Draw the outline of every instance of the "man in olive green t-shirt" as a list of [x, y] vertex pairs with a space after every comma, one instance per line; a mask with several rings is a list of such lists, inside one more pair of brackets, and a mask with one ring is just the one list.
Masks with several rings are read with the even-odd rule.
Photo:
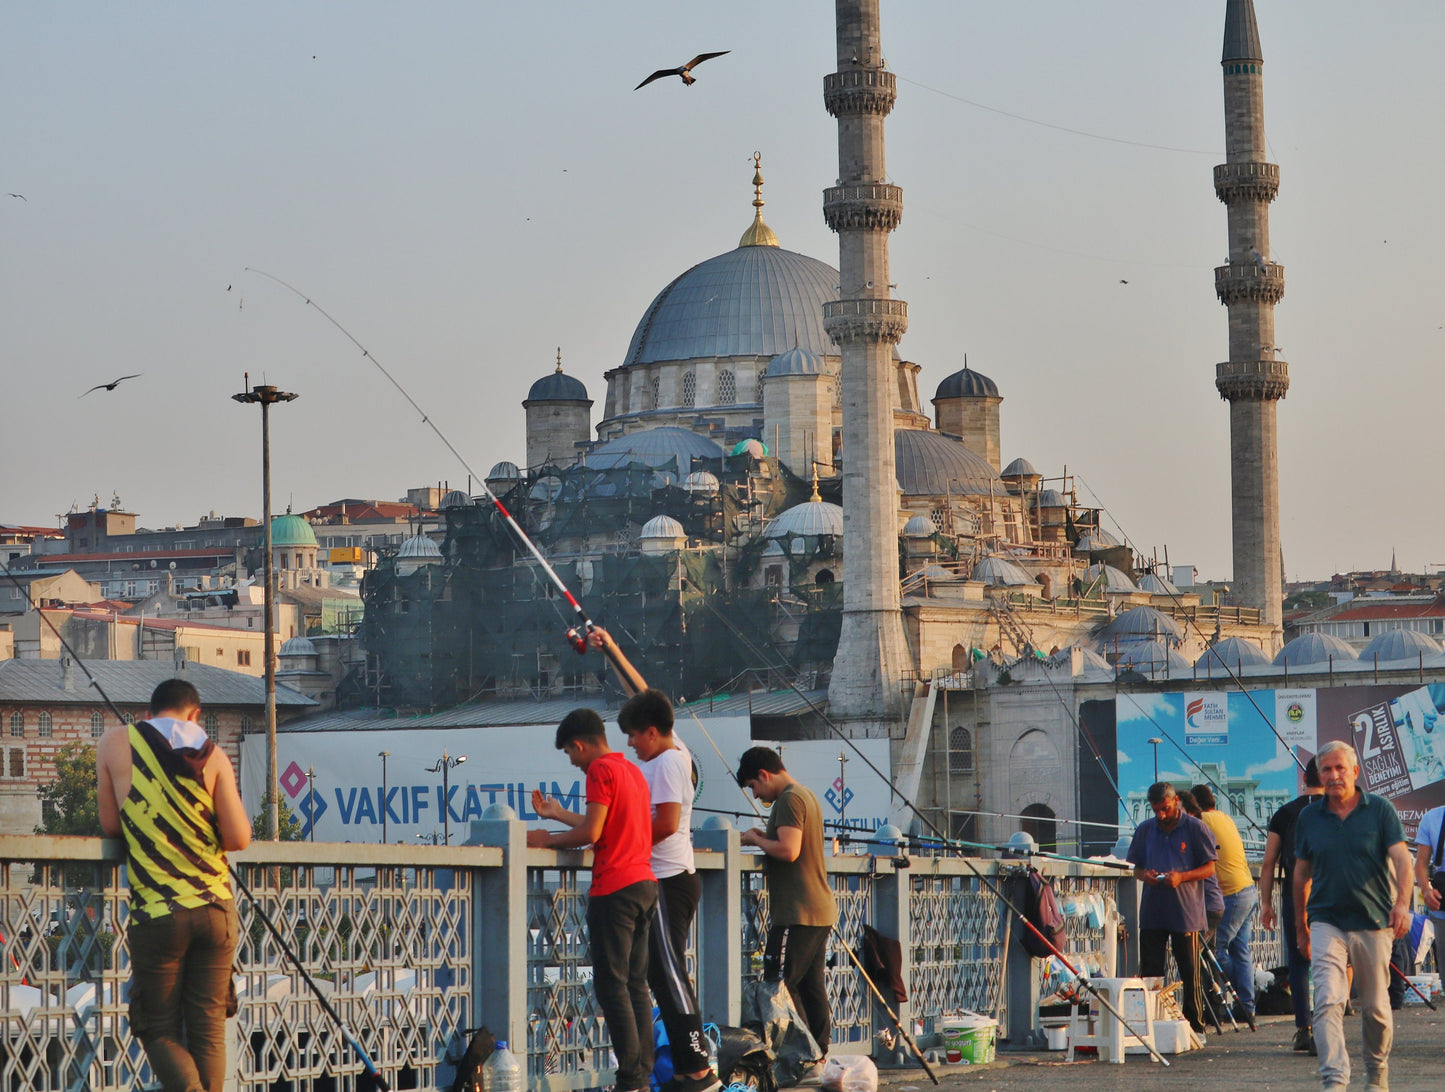
[[742, 754], [737, 775], [738, 783], [771, 807], [766, 828], [742, 831], [741, 844], [762, 849], [765, 855], [763, 863], [770, 904], [770, 921], [764, 954], [764, 980], [785, 982], [818, 1045], [826, 1056], [832, 1033], [824, 977], [827, 937], [837, 918], [837, 908], [825, 870], [822, 813], [816, 796], [787, 773], [778, 754], [768, 747], [754, 747]]

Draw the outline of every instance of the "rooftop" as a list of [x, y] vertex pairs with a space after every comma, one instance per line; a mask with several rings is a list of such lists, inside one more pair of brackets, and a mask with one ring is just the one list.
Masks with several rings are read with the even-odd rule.
[[[182, 669], [168, 660], [116, 661], [89, 660], [84, 663], [111, 701], [126, 705], [146, 705], [158, 683], [180, 676], [194, 684], [200, 692], [203, 705], [264, 706], [266, 701], [264, 679], [197, 663], [186, 663]], [[72, 674], [72, 689], [65, 689], [61, 660], [10, 659], [0, 662], [0, 702], [103, 704], [104, 699], [77, 663]], [[313, 707], [318, 703], [296, 691], [278, 684], [276, 691], [277, 706], [289, 708]]]

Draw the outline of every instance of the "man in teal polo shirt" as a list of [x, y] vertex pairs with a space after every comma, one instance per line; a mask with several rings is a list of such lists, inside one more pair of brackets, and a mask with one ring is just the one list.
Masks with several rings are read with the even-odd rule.
[[[1390, 953], [1393, 939], [1404, 936], [1409, 927], [1413, 872], [1402, 823], [1389, 800], [1357, 789], [1360, 767], [1358, 754], [1350, 744], [1333, 740], [1322, 747], [1315, 758], [1326, 795], [1302, 810], [1296, 823], [1296, 866], [1292, 877], [1298, 946], [1310, 959], [1314, 991], [1313, 1025], [1323, 1089], [1346, 1089], [1350, 1078], [1350, 1062], [1343, 1029], [1343, 1012], [1348, 996], [1347, 963], [1354, 965], [1362, 1017], [1368, 1092], [1387, 1092], [1389, 1055], [1394, 1027], [1388, 996]], [[1305, 887], [1309, 892], [1306, 917]]]

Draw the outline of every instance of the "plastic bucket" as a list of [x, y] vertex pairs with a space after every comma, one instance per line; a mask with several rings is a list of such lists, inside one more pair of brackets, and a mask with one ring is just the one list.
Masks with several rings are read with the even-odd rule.
[[941, 1030], [945, 1050], [958, 1052], [962, 1062], [969, 1064], [983, 1064], [995, 1061], [997, 1025], [996, 1020], [976, 1015], [965, 1015], [945, 1025]]

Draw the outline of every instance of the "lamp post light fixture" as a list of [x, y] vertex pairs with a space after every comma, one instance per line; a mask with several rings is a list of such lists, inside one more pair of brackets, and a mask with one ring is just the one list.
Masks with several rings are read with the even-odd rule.
[[299, 396], [268, 385], [251, 386], [246, 372], [246, 390], [231, 397], [242, 404], [260, 404], [262, 415], [263, 540], [265, 688], [267, 735], [267, 839], [279, 839], [279, 787], [278, 783], [275, 675], [274, 604], [269, 443], [269, 407], [275, 403], [292, 401]]
[[382, 835], [381, 844], [387, 844], [387, 815], [386, 811], [387, 799], [387, 762], [390, 752], [383, 749], [378, 755], [382, 761], [382, 789], [380, 805], [382, 824]]
[[1157, 783], [1159, 779], [1158, 754], [1157, 748], [1160, 743], [1165, 741], [1159, 737], [1151, 737], [1146, 741], [1153, 746], [1153, 762], [1154, 782]]
[[435, 765], [427, 768], [427, 772], [435, 773], [441, 771], [443, 778], [443, 796], [441, 804], [441, 809], [443, 820], [443, 843], [449, 846], [449, 773], [450, 769], [460, 765], [468, 759], [466, 755], [452, 757], [444, 750], [442, 755]]

